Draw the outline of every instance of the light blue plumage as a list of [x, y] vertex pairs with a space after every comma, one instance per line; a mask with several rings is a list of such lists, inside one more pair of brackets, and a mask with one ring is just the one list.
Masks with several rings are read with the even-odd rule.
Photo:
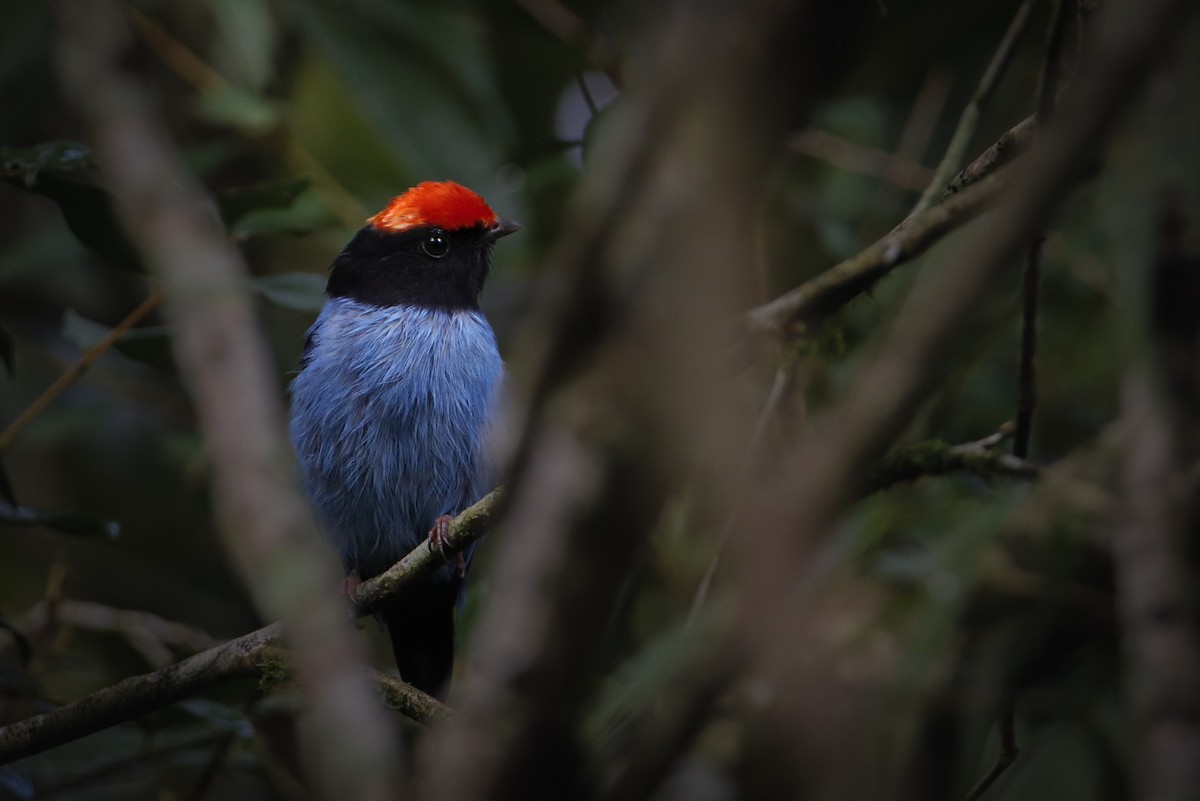
[[494, 476], [488, 458], [487, 440], [503, 369], [492, 328], [480, 312], [400, 306], [376, 307], [345, 298], [331, 298], [312, 327], [306, 365], [293, 384], [291, 434], [301, 463], [304, 482], [347, 569], [366, 577], [380, 573], [424, 540], [434, 520], [442, 514], [455, 515], [491, 489]]

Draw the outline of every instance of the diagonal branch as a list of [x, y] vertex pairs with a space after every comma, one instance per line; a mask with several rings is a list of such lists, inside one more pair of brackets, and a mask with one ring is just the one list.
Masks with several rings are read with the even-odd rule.
[[[0, 764], [32, 755], [142, 716], [235, 678], [254, 677], [274, 682], [287, 673], [287, 653], [281, 649], [280, 624], [272, 624], [150, 673], [132, 677], [50, 712], [0, 727]], [[442, 557], [421, 544], [385, 573], [361, 584], [355, 597], [364, 615], [404, 587], [432, 573], [442, 562]], [[449, 707], [404, 682], [375, 671], [374, 679], [389, 707], [420, 723], [430, 723], [450, 715]], [[481, 538], [490, 528], [503, 497], [503, 490], [495, 490], [455, 518], [446, 539], [448, 555], [459, 552]]]
[[858, 254], [836, 265], [777, 298], [748, 312], [747, 321], [751, 329], [781, 334], [790, 333], [792, 326], [805, 320], [828, 315], [867, 290], [894, 269], [920, 255], [947, 234], [978, 216], [995, 201], [1003, 185], [1003, 175], [997, 174], [984, 179], [939, 205], [904, 223]]

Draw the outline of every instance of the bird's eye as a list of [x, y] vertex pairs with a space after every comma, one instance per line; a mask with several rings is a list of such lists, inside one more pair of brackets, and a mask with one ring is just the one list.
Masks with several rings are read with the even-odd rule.
[[449, 243], [443, 233], [439, 231], [435, 231], [426, 236], [421, 245], [422, 251], [428, 256], [436, 259], [445, 256], [449, 249]]

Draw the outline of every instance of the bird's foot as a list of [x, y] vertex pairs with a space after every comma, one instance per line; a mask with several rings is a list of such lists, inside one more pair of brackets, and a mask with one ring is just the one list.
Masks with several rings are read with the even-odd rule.
[[[447, 538], [453, 518], [449, 515], [441, 515], [435, 521], [428, 534], [428, 545], [431, 550], [436, 549], [442, 557], [444, 562], [448, 564], [450, 560], [446, 553]], [[466, 566], [465, 558], [461, 552], [455, 555], [456, 569], [460, 578], [465, 576]]]
[[358, 629], [362, 629], [362, 625], [358, 620], [359, 614], [356, 599], [356, 594], [358, 587], [364, 582], [356, 570], [346, 576], [343, 581], [342, 590], [344, 598], [348, 606], [348, 610], [355, 625]]

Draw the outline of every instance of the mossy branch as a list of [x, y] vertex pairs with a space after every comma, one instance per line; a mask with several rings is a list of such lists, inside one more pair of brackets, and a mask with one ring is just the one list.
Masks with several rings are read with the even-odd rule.
[[968, 445], [951, 445], [935, 439], [898, 447], [885, 455], [877, 462], [864, 482], [864, 494], [874, 493], [899, 483], [917, 480], [923, 477], [962, 472], [988, 479], [1004, 476], [1014, 478], [1029, 479], [1038, 477], [1041, 468], [1037, 465], [1009, 454]]

